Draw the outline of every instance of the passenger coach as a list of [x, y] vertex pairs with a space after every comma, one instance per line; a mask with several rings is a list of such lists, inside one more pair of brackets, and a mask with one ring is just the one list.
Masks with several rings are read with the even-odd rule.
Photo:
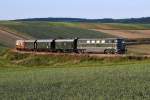
[[107, 38], [103, 39], [79, 39], [77, 45], [78, 43], [78, 47], [76, 47], [80, 50], [82, 50], [82, 52], [93, 53], [100, 53], [109, 54], [113, 54], [117, 53], [121, 54], [125, 53], [126, 49], [125, 42], [123, 39], [113, 38]]

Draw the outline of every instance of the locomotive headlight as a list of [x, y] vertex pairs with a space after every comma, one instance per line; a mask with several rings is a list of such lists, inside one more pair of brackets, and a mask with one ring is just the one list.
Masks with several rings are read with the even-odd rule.
[[18, 40], [16, 43], [16, 45], [19, 45], [20, 44]]

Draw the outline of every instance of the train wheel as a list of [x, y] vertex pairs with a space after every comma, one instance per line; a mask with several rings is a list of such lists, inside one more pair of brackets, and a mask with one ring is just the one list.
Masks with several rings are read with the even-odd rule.
[[110, 50], [108, 49], [107, 48], [104, 52], [104, 54], [110, 54]]
[[111, 54], [115, 54], [115, 50], [113, 49], [109, 50], [111, 51]]
[[107, 54], [106, 50], [104, 50], [104, 54]]

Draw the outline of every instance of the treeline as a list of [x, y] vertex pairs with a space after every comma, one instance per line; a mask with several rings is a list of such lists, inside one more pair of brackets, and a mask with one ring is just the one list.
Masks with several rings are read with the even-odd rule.
[[18, 19], [14, 21], [44, 21], [59, 22], [84, 22], [99, 23], [144, 23], [149, 24], [150, 22], [150, 17], [135, 18], [121, 19], [114, 19], [110, 18], [98, 19], [91, 19], [77, 18], [54, 18], [48, 17], [50, 18], [36, 18], [22, 19]]

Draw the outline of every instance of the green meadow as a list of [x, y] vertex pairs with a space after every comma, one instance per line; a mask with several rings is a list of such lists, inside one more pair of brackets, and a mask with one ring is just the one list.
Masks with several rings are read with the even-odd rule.
[[0, 55], [0, 100], [29, 100], [33, 99], [50, 100], [140, 100], [142, 99], [149, 100], [150, 96], [150, 59], [148, 58], [131, 57], [117, 58], [112, 60], [112, 58], [98, 58], [86, 56], [81, 56], [67, 55], [69, 54], [63, 55], [46, 55], [24, 54], [16, 53], [9, 50], [4, 50], [6, 51], [1, 51]]

